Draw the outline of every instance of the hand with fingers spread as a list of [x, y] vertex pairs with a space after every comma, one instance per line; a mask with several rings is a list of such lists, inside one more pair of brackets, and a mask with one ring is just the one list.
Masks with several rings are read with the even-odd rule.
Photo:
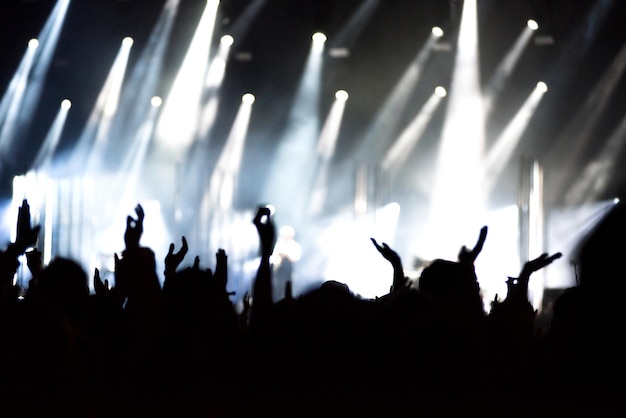
[[379, 244], [374, 238], [370, 238], [375, 247], [378, 251], [385, 259], [391, 263], [394, 272], [393, 283], [390, 290], [392, 293], [400, 290], [407, 287], [408, 280], [404, 274], [402, 263], [401, 259], [397, 252], [392, 249], [385, 243]]
[[136, 219], [129, 215], [126, 221], [126, 230], [124, 235], [124, 239], [126, 247], [126, 249], [130, 249], [139, 248], [139, 242], [143, 232], [143, 223], [145, 215], [142, 207], [139, 203], [134, 210], [137, 215]]

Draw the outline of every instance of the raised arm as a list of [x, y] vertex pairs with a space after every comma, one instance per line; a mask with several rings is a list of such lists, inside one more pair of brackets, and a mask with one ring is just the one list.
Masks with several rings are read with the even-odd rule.
[[395, 293], [407, 287], [408, 280], [404, 274], [401, 258], [398, 254], [385, 243], [379, 244], [374, 238], [370, 238], [375, 247], [378, 251], [386, 260], [390, 262], [393, 268], [393, 282], [389, 293]]

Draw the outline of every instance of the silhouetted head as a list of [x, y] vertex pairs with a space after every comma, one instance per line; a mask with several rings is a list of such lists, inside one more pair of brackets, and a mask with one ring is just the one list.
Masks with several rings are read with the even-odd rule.
[[69, 258], [57, 257], [51, 261], [45, 269], [40, 274], [37, 280], [37, 293], [38, 297], [65, 313], [71, 316], [79, 314], [85, 306], [89, 295], [88, 277], [84, 269], [75, 261]]
[[436, 259], [422, 271], [419, 281], [419, 290], [428, 294], [437, 301], [442, 302], [449, 303], [453, 309], [464, 311], [470, 314], [482, 314], [483, 310], [482, 299], [480, 295], [480, 290], [475, 272], [473, 266], [469, 266], [462, 263], [440, 259]]

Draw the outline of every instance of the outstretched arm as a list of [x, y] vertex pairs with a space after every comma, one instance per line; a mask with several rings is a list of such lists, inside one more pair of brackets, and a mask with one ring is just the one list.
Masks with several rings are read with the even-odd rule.
[[253, 221], [259, 235], [260, 243], [261, 260], [253, 286], [253, 300], [250, 312], [250, 325], [253, 330], [257, 328], [259, 323], [263, 321], [267, 316], [267, 310], [269, 310], [272, 304], [272, 277], [270, 261], [270, 256], [272, 255], [275, 238], [275, 229], [269, 208], [265, 207], [259, 208]]
[[409, 280], [405, 277], [401, 259], [399, 255], [385, 243], [379, 244], [374, 238], [370, 238], [375, 247], [378, 251], [386, 260], [390, 262], [393, 268], [393, 281], [390, 292], [394, 293], [406, 287]]

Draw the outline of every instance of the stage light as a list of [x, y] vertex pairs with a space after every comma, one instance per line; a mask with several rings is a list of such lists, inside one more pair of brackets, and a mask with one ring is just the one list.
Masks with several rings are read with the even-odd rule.
[[228, 35], [221, 36], [220, 43], [225, 46], [230, 46], [234, 43], [234, 39], [232, 36]]
[[158, 96], [155, 96], [151, 98], [150, 102], [153, 107], [160, 107], [162, 104], [162, 98]]
[[32, 49], [36, 49], [39, 45], [39, 41], [35, 38], [32, 38], [28, 43], [28, 48]]
[[242, 103], [246, 104], [250, 104], [254, 103], [255, 99], [255, 97], [254, 95], [250, 93], [247, 93], [242, 96]]
[[312, 35], [312, 40], [316, 43], [323, 44], [327, 39], [326, 35], [320, 32], [318, 32]]
[[122, 45], [127, 48], [130, 48], [133, 44], [134, 42], [132, 38], [130, 37], [125, 37], [123, 40]]
[[61, 108], [64, 110], [68, 110], [70, 109], [72, 104], [70, 100], [68, 99], [64, 99], [61, 104]]
[[534, 20], [531, 19], [527, 21], [527, 24], [528, 28], [534, 31], [538, 30], [539, 26], [537, 22]]
[[340, 101], [344, 101], [343, 102], [347, 101], [348, 97], [349, 97], [348, 93], [344, 90], [338, 90], [335, 94], [335, 98]]
[[446, 89], [444, 87], [438, 86], [435, 89], [435, 94], [439, 97], [444, 98], [442, 97], [446, 97], [447, 93]]
[[433, 36], [434, 36], [437, 38], [441, 38], [444, 34], [444, 32], [440, 27], [434, 26], [431, 31]]
[[621, 200], [617, 197], [616, 196], [613, 200], [614, 205], [615, 204], [618, 204], [620, 201]]
[[547, 92], [548, 89], [547, 84], [541, 81], [537, 83], [537, 89], [540, 93], [544, 93]]

